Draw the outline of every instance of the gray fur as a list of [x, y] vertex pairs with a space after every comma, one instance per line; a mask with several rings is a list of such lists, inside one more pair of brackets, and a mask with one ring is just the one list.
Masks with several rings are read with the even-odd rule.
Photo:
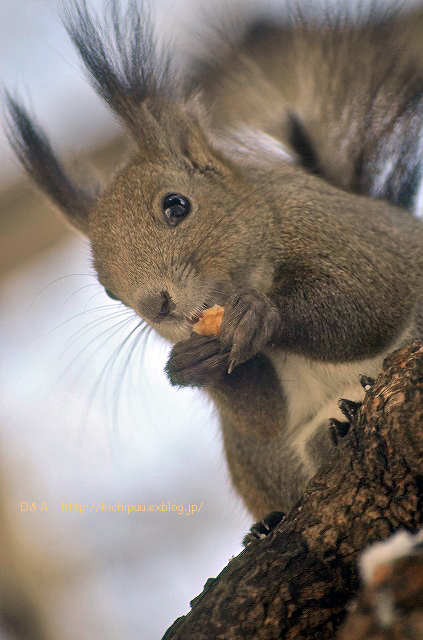
[[[171, 384], [203, 387], [217, 407], [222, 426], [224, 444], [233, 483], [256, 519], [267, 512], [289, 510], [318, 466], [325, 460], [331, 447], [327, 432], [327, 419], [339, 416], [338, 397], [360, 400], [364, 394], [358, 374], [375, 376], [387, 352], [423, 333], [423, 225], [403, 207], [413, 208], [421, 197], [421, 138], [423, 74], [414, 39], [407, 40], [407, 28], [423, 23], [420, 13], [411, 18], [379, 15], [357, 26], [339, 18], [319, 25], [299, 19], [294, 25], [259, 25], [235, 45], [183, 82], [168, 72], [167, 56], [157, 55], [150, 28], [132, 4], [125, 23], [113, 2], [113, 38], [106, 39], [82, 2], [66, 23], [95, 87], [129, 129], [138, 149], [104, 192], [88, 208], [83, 194], [79, 211], [75, 204], [75, 191], [45, 138], [15, 101], [10, 103], [16, 147], [24, 166], [90, 240], [100, 282], [174, 345], [166, 368]], [[225, 306], [221, 335], [210, 338], [191, 335], [193, 320], [215, 303]], [[180, 194], [191, 203], [187, 214], [181, 206], [166, 211], [164, 205], [169, 194]], [[137, 33], [123, 41], [128, 26]]]

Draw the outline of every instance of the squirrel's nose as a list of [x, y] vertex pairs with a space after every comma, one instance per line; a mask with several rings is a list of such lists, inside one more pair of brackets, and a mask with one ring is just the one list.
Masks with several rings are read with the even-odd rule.
[[166, 318], [175, 307], [175, 305], [168, 291], [162, 291], [158, 293], [152, 294], [151, 293], [139, 301], [138, 308], [140, 313], [146, 320], [155, 321], [159, 321]]

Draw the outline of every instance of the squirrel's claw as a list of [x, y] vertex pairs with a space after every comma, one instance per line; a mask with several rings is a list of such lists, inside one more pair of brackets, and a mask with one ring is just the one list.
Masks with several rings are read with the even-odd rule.
[[253, 357], [267, 345], [273, 338], [280, 324], [280, 314], [275, 304], [264, 294], [255, 289], [240, 291], [233, 295], [225, 306], [225, 312], [222, 324], [220, 339], [222, 350], [230, 349], [228, 374], [232, 372], [235, 367]]
[[374, 385], [375, 381], [374, 379], [368, 376], [364, 375], [360, 375], [359, 378], [361, 384], [363, 388], [367, 391]]
[[231, 374], [236, 365], [236, 363], [232, 360], [230, 360], [229, 363], [228, 374]]
[[350, 422], [342, 422], [333, 418], [329, 420], [328, 426], [329, 430], [329, 435], [333, 444], [336, 446], [338, 443], [340, 438], [344, 437], [348, 434], [350, 426]]
[[341, 411], [350, 423], [352, 422], [357, 412], [362, 405], [362, 402], [358, 402], [350, 400], [345, 399], [341, 399], [338, 401], [338, 405]]
[[338, 406], [343, 414], [347, 419], [347, 421], [340, 421], [334, 418], [331, 418], [328, 423], [329, 433], [330, 438], [333, 444], [336, 446], [341, 438], [343, 438], [348, 434], [351, 423], [360, 407], [362, 406], [362, 402], [358, 402], [341, 398], [338, 402]]
[[218, 381], [225, 375], [228, 365], [228, 351], [224, 352], [221, 348], [218, 337], [202, 336], [193, 334], [189, 339], [176, 343], [172, 349], [170, 356], [165, 368], [165, 371], [171, 384], [175, 386], [182, 386], [203, 387], [214, 383]]
[[285, 512], [275, 511], [264, 516], [264, 518], [259, 522], [253, 525], [243, 539], [243, 544], [245, 547], [256, 541], [265, 538], [286, 516]]

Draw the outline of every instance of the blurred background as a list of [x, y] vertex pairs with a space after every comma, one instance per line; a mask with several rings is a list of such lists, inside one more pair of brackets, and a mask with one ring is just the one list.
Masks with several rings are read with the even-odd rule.
[[[241, 550], [240, 542], [251, 520], [230, 488], [214, 409], [199, 392], [171, 389], [162, 372], [170, 347], [155, 336], [141, 336], [130, 313], [108, 299], [94, 277], [87, 241], [69, 229], [23, 176], [0, 127], [0, 226], [2, 242], [0, 258], [1, 333], [0, 408], [0, 635], [0, 640], [28, 637], [33, 640], [158, 639], [175, 619], [189, 610], [189, 601], [201, 591], [206, 580], [220, 572], [230, 557]], [[14, 94], [18, 94], [47, 131], [62, 158], [81, 158], [106, 175], [114, 170], [123, 153], [119, 127], [87, 83], [60, 20], [61, 0], [15, 0], [0, 3], [0, 80]], [[206, 3], [199, 0], [155, 0], [157, 31], [164, 40], [172, 39], [181, 58], [196, 39]], [[243, 11], [272, 12], [276, 2], [238, 1]], [[125, 505], [140, 505], [148, 510], [129, 513]], [[90, 0], [89, 4], [100, 11], [104, 0]], [[214, 1], [212, 11], [220, 11], [226, 3]], [[149, 505], [158, 505], [160, 509], [148, 511]]]
[[[122, 348], [122, 343], [136, 325], [131, 314], [109, 299], [94, 278], [87, 241], [67, 227], [26, 179], [10, 150], [2, 127], [0, 133], [1, 324], [0, 491], [0, 610], [4, 611], [0, 638], [26, 637], [26, 627], [33, 629], [29, 637], [56, 640], [126, 638], [159, 639], [175, 618], [189, 611], [189, 601], [201, 591], [207, 578], [216, 575], [241, 548], [240, 541], [251, 522], [230, 488], [215, 415], [200, 393], [172, 389], [162, 373], [170, 347], [152, 334], [147, 340], [135, 332]], [[12, 93], [20, 96], [48, 133], [62, 158], [81, 158], [105, 173], [113, 171], [122, 154], [119, 126], [88, 85], [60, 20], [61, 2], [53, 0], [16, 0], [0, 3], [0, 79]], [[194, 2], [154, 2], [159, 35], [185, 44], [193, 21]], [[160, 511], [107, 511], [120, 505], [160, 506]], [[89, 2], [101, 12], [102, 0]]]

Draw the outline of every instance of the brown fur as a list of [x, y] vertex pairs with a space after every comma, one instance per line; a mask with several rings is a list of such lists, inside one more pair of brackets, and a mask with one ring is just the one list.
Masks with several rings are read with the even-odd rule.
[[[221, 421], [225, 448], [233, 483], [256, 518], [271, 510], [288, 510], [331, 448], [326, 423], [338, 411], [336, 401], [343, 394], [357, 400], [363, 395], [357, 374], [375, 375], [386, 353], [423, 331], [423, 225], [402, 207], [413, 207], [422, 170], [419, 142], [423, 117], [423, 73], [413, 51], [406, 49], [401, 25], [411, 23], [383, 16], [356, 27], [341, 19], [319, 25], [304, 23], [277, 27], [260, 24], [224, 55], [193, 72], [185, 92], [169, 71], [151, 70], [146, 59], [109, 43], [107, 50], [98, 46], [99, 36], [83, 3], [69, 29], [96, 87], [119, 116], [138, 147], [135, 154], [98, 198], [85, 193], [81, 209], [75, 210], [75, 189], [40, 132], [17, 102], [9, 100], [15, 127], [15, 148], [32, 175], [89, 238], [100, 282], [174, 345], [166, 370], [172, 384], [203, 387], [215, 402]], [[213, 303], [226, 307], [220, 337], [191, 336], [192, 320]], [[169, 194], [180, 194], [182, 204], [165, 205]], [[139, 17], [133, 6], [126, 19], [139, 26]], [[146, 36], [128, 45], [134, 49], [150, 39]], [[130, 61], [147, 65], [145, 76]], [[253, 143], [246, 142], [245, 131], [253, 131]], [[123, 56], [127, 67], [112, 60]]]

